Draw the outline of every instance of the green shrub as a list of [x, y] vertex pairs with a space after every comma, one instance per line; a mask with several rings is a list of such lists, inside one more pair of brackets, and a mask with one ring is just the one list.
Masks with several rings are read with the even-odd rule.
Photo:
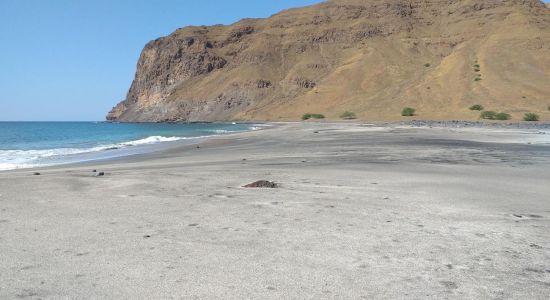
[[477, 81], [481, 81], [483, 79], [479, 77], [477, 77], [474, 79], [477, 83]]
[[480, 72], [482, 70], [475, 68], [477, 69], [474, 69], [475, 72]]
[[497, 113], [493, 111], [484, 111], [480, 114], [480, 118], [483, 119], [487, 119], [492, 120], [496, 119]]
[[480, 65], [478, 64], [476, 64], [472, 66], [476, 69], [479, 69], [480, 67]]
[[356, 117], [355, 113], [347, 111], [343, 113], [340, 116], [340, 118], [349, 120], [351, 119], [355, 119]]
[[539, 119], [540, 119], [538, 115], [534, 113], [526, 113], [524, 116], [524, 121], [530, 121], [528, 122], [535, 121], [539, 121]]
[[479, 104], [474, 104], [476, 105], [472, 105], [469, 109], [473, 111], [480, 111], [484, 110], [484, 107], [483, 106]]
[[302, 120], [315, 119], [324, 119], [325, 117], [324, 115], [320, 114], [315, 114], [307, 113], [302, 116]]
[[550, 111], [550, 106], [548, 106], [548, 111]]
[[426, 63], [425, 65], [424, 63], [424, 67], [429, 67], [432, 65], [430, 63]]
[[409, 116], [414, 116], [416, 111], [414, 108], [407, 107], [403, 109], [401, 113], [402, 116], [411, 117]]
[[511, 115], [507, 113], [501, 112], [495, 115], [496, 120], [509, 120], [511, 119]]
[[313, 119], [324, 119], [325, 117], [324, 115], [320, 114], [313, 114], [311, 115]]

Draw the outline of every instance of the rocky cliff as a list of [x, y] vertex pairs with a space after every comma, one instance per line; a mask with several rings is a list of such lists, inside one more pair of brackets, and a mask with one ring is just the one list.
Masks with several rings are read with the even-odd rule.
[[107, 119], [117, 121], [153, 121], [278, 120], [298, 119], [303, 113], [322, 113], [331, 118], [337, 118], [344, 111], [353, 111], [359, 118], [377, 120], [398, 120], [403, 106], [416, 107], [419, 119], [475, 119], [479, 115], [466, 109], [473, 104], [481, 104], [488, 109], [509, 112], [517, 119], [526, 111], [536, 112], [550, 119], [547, 109], [550, 104], [550, 10], [539, 0], [334, 0], [316, 5], [284, 11], [266, 19], [246, 19], [228, 26], [192, 27], [180, 28], [170, 35], [150, 42], [145, 46], [138, 62], [136, 75], [126, 98], [108, 114]]

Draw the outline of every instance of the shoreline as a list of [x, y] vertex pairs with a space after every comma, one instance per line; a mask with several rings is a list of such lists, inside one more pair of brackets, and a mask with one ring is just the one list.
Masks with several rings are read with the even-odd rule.
[[[528, 122], [512, 123], [492, 122], [448, 121], [423, 121], [415, 120], [400, 122], [371, 122], [355, 120], [330, 121], [320, 120], [313, 120], [311, 121], [269, 122], [240, 122], [237, 124], [259, 124], [261, 128], [257, 129], [196, 138], [170, 142], [162, 142], [157, 144], [147, 145], [145, 147], [156, 148], [151, 150], [132, 154], [102, 158], [98, 158], [75, 162], [25, 168], [19, 168], [7, 170], [0, 170], [0, 174], [11, 172], [30, 172], [42, 170], [54, 170], [58, 168], [75, 168], [87, 166], [100, 166], [108, 164], [131, 162], [137, 162], [154, 158], [165, 154], [174, 153], [191, 150], [198, 146], [213, 140], [220, 139], [225, 140], [229, 139], [233, 136], [273, 129], [284, 126], [300, 126], [300, 124], [308, 125], [331, 126], [342, 126], [365, 127], [389, 129], [406, 128], [415, 129], [454, 130], [478, 130], [482, 131], [499, 130], [505, 133], [514, 133], [513, 130], [526, 130], [523, 132], [515, 132], [520, 135], [529, 134], [528, 130], [541, 130], [537, 132], [530, 132], [530, 134], [540, 134], [548, 136], [548, 142], [550, 145], [550, 123], [532, 123]], [[498, 140], [492, 139], [484, 142], [499, 142]], [[104, 153], [109, 150], [102, 150], [95, 154]], [[508, 140], [503, 143], [509, 143], [512, 141]], [[476, 140], [482, 143], [483, 140]], [[518, 143], [516, 139], [513, 143]]]
[[[274, 126], [256, 122], [254, 123], [239, 123], [239, 125], [250, 125], [247, 130], [235, 131], [231, 131], [202, 136], [149, 136], [143, 139], [115, 142], [103, 145], [101, 144], [88, 148], [63, 148], [28, 150], [19, 150], [22, 151], [44, 151], [67, 150], [75, 150], [75, 153], [63, 154], [58, 154], [45, 157], [39, 162], [26, 162], [19, 166], [8, 169], [0, 169], [0, 172], [4, 172], [22, 170], [36, 170], [48, 168], [54, 168], [58, 166], [77, 166], [80, 164], [86, 164], [100, 162], [106, 162], [131, 157], [148, 156], [146, 154], [166, 151], [172, 148], [184, 147], [188, 145], [196, 145], [207, 139], [215, 137], [250, 131], [263, 130], [267, 126]], [[145, 143], [135, 143], [145, 141], [150, 139], [154, 139]], [[218, 123], [221, 124], [237, 124], [235, 123]], [[213, 122], [203, 124], [215, 124]], [[85, 124], [91, 122], [81, 122]]]

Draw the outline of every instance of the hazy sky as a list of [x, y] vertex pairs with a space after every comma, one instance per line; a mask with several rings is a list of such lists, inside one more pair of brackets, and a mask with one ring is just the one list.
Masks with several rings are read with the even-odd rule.
[[169, 34], [177, 28], [189, 25], [229, 24], [245, 17], [266, 17], [285, 8], [308, 5], [321, 0], [107, 0], [0, 0], [0, 121], [25, 120], [103, 120], [110, 108], [124, 98], [133, 78], [138, 57], [143, 46], [150, 40]]
[[283, 9], [316, 3], [320, 0], [179, 0], [0, 0], [0, 121], [27, 120], [103, 120], [110, 108], [124, 98], [134, 76], [136, 64], [142, 48], [148, 41], [169, 34], [179, 27], [194, 25], [229, 24], [246, 17], [267, 17]]

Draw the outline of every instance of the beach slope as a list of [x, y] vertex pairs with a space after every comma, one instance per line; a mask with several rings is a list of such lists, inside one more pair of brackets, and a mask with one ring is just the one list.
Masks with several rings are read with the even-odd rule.
[[[117, 299], [123, 298], [286, 299], [433, 298], [493, 298], [544, 299], [550, 294], [550, 201], [550, 147], [544, 140], [549, 137], [536, 129], [430, 128], [344, 124], [303, 123], [278, 126], [271, 129], [214, 138], [198, 146], [188, 146], [150, 155], [92, 164], [41, 169], [0, 172], [0, 299], [26, 298]], [[258, 189], [241, 187], [257, 180], [274, 180], [280, 187], [272, 189]], [[106, 173], [98, 178], [92, 169]]]

